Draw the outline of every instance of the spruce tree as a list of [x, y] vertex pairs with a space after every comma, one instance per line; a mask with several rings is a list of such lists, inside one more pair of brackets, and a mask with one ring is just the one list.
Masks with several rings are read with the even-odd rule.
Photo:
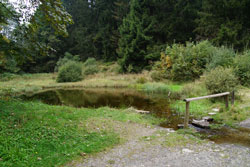
[[150, 5], [149, 7], [150, 2], [146, 0], [142, 0], [140, 1], [136, 0], [132, 0], [130, 6], [130, 11], [127, 17], [123, 21], [123, 23], [119, 29], [121, 37], [119, 41], [119, 47], [118, 54], [120, 58], [119, 62], [122, 68], [122, 72], [138, 72], [142, 71], [144, 67], [148, 65], [150, 60], [146, 58], [147, 51], [147, 47], [150, 45], [152, 37], [149, 33], [152, 31], [154, 20], [152, 16], [150, 16]]

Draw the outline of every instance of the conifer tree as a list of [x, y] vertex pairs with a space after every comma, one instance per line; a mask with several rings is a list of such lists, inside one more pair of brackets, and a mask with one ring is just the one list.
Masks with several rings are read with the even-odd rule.
[[130, 11], [127, 17], [123, 21], [123, 23], [120, 28], [120, 33], [121, 37], [119, 41], [119, 47], [118, 54], [120, 58], [120, 63], [123, 72], [140, 72], [143, 68], [149, 64], [149, 60], [146, 58], [147, 48], [151, 42], [152, 37], [150, 33], [153, 27], [154, 21], [153, 17], [150, 14], [150, 10], [149, 1], [145, 0], [137, 1], [139, 0], [132, 0], [130, 5]]

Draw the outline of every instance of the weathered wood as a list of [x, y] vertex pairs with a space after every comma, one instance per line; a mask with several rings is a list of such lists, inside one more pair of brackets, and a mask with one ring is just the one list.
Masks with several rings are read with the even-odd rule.
[[186, 102], [186, 111], [184, 123], [184, 128], [188, 128], [189, 118], [189, 106], [190, 102]]
[[230, 92], [227, 92], [223, 93], [217, 94], [205, 96], [192, 98], [184, 99], [185, 102], [189, 102], [203, 99], [211, 98], [216, 97], [227, 96], [231, 93]]
[[[189, 105], [191, 101], [194, 101], [204, 99], [218, 97], [225, 96], [225, 102], [226, 108], [229, 108], [229, 98], [230, 92], [227, 92], [223, 93], [217, 94], [205, 96], [192, 98], [184, 99], [184, 100], [186, 103], [186, 110], [184, 124], [184, 128], [188, 128], [189, 118]], [[234, 104], [234, 91], [232, 94], [233, 97], [232, 98], [232, 104]]]
[[232, 94], [231, 100], [231, 104], [234, 105], [235, 97], [235, 91], [233, 91]]
[[229, 106], [229, 96], [227, 94], [225, 97], [225, 106], [228, 110]]

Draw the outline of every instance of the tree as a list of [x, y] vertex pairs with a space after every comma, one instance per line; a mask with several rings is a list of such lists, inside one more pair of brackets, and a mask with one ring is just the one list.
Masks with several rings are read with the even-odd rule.
[[[0, 38], [1, 48], [0, 52], [2, 59], [0, 64], [6, 64], [7, 60], [11, 60], [12, 64], [20, 65], [21, 66], [27, 59], [27, 57], [32, 55], [38, 56], [45, 52], [44, 51], [49, 49], [48, 45], [42, 41], [37, 38], [39, 34], [40, 28], [43, 25], [47, 25], [51, 26], [52, 30], [50, 32], [56, 35], [66, 36], [67, 34], [66, 25], [72, 23], [71, 16], [67, 13], [59, 0], [30, 0], [29, 2], [34, 6], [31, 10], [35, 10], [40, 13], [42, 17], [35, 16], [35, 15], [29, 12], [25, 12], [17, 13], [14, 9], [11, 3], [7, 0], [1, 0], [0, 5], [0, 10], [1, 16], [0, 21], [1, 29], [3, 29], [2, 25], [5, 25], [7, 31], [8, 36], [4, 35], [4, 31], [2, 30], [0, 33]], [[29, 9], [28, 5], [22, 4], [22, 8]], [[14, 31], [9, 31], [9, 29], [14, 29]], [[34, 55], [34, 50], [36, 52]], [[30, 56], [28, 59], [31, 59]], [[14, 72], [13, 70], [10, 72]]]
[[140, 72], [143, 68], [149, 64], [149, 60], [146, 59], [147, 47], [151, 42], [152, 37], [150, 33], [152, 30], [154, 23], [154, 17], [150, 13], [150, 6], [147, 0], [138, 1], [136, 0], [132, 0], [130, 5], [130, 11], [127, 17], [123, 21], [123, 23], [120, 28], [120, 33], [121, 37], [119, 41], [119, 47], [118, 54], [120, 58], [120, 64], [124, 72]]
[[242, 49], [250, 46], [250, 21], [249, 23], [250, 13], [249, 9], [250, 7], [250, 0], [229, 0], [225, 1], [217, 0], [203, 0], [202, 7], [202, 11], [200, 12], [200, 16], [198, 20], [198, 26], [195, 31], [200, 35], [202, 39], [208, 39], [212, 40], [215, 44], [220, 45], [233, 45], [237, 49]]

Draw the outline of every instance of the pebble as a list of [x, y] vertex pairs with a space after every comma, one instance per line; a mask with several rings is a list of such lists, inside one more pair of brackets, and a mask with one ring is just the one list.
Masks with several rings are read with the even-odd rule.
[[219, 112], [219, 109], [218, 108], [214, 108], [213, 110], [212, 108], [212, 111], [217, 112]]
[[185, 153], [193, 153], [195, 151], [188, 149], [182, 149], [182, 152]]
[[215, 115], [217, 114], [212, 112], [207, 114], [211, 116]]

